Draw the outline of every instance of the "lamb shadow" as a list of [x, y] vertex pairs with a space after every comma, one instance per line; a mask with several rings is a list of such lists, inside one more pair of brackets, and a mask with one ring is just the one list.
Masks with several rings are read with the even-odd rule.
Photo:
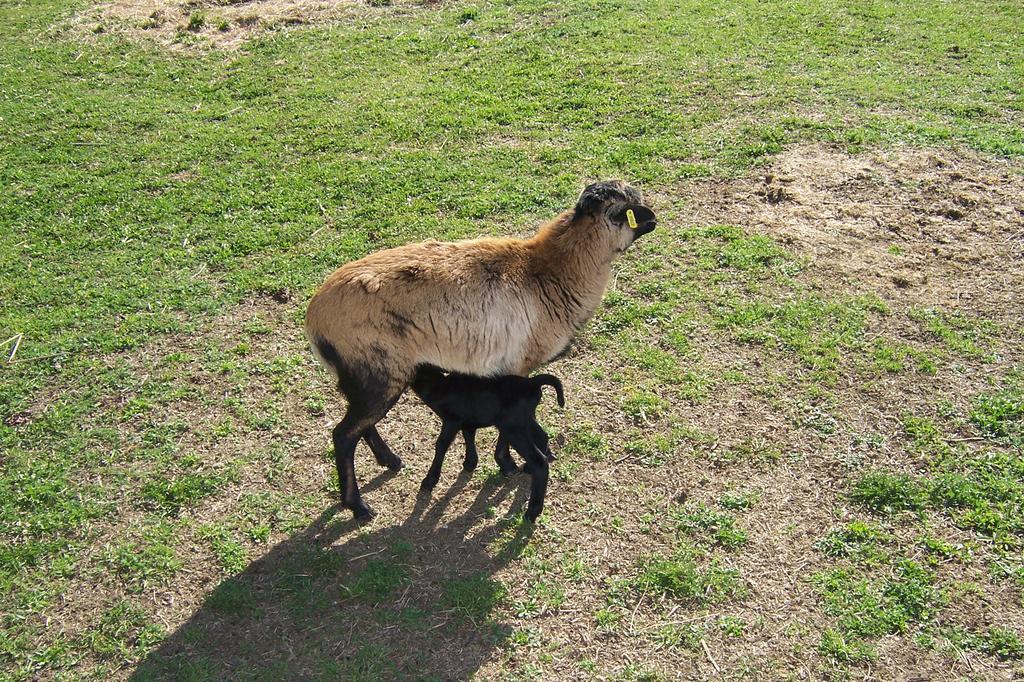
[[[492, 574], [522, 554], [534, 528], [510, 512], [520, 510], [530, 492], [522, 477], [485, 482], [468, 510], [440, 526], [443, 509], [469, 480], [461, 476], [452, 488], [432, 502], [417, 497], [405, 522], [359, 533], [357, 524], [338, 504], [326, 510], [311, 525], [281, 543], [237, 575], [223, 581], [188, 620], [151, 652], [131, 676], [131, 680], [321, 679], [468, 679], [488, 660], [509, 636], [509, 630], [490, 615], [504, 592]], [[498, 507], [510, 515], [493, 518]]]

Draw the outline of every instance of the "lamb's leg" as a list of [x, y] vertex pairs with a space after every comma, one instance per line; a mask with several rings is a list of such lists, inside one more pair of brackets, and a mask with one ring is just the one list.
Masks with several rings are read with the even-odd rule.
[[470, 472], [475, 470], [478, 464], [478, 455], [475, 443], [475, 439], [476, 429], [467, 427], [462, 429], [462, 433], [465, 444], [465, 456], [463, 466], [464, 472]]
[[515, 462], [510, 455], [509, 442], [499, 430], [494, 456], [495, 461], [498, 465], [501, 473], [507, 476], [517, 473], [519, 469]]
[[458, 422], [446, 421], [442, 425], [441, 432], [436, 442], [434, 458], [428, 473], [421, 483], [420, 489], [421, 493], [429, 493], [436, 485], [439, 479], [445, 456], [459, 430], [459, 426]]
[[393, 452], [380, 435], [375, 425], [370, 427], [364, 432], [363, 437], [365, 441], [373, 453], [376, 460], [380, 465], [397, 472], [402, 468], [403, 464], [400, 458]]
[[539, 423], [534, 419], [531, 425], [531, 431], [533, 438], [538, 450], [542, 453], [548, 462], [552, 462], [556, 459], [555, 455], [551, 452], [549, 444], [550, 439], [547, 433]]
[[530, 429], [527, 427], [507, 429], [506, 434], [510, 443], [526, 461], [526, 468], [531, 476], [531, 492], [525, 515], [526, 520], [533, 522], [542, 514], [548, 479], [548, 464], [546, 459], [537, 448], [530, 436]]

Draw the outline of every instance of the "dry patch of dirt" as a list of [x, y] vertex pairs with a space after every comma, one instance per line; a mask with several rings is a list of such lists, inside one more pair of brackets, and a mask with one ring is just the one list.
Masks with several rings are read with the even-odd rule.
[[75, 24], [85, 33], [115, 32], [146, 42], [154, 42], [169, 48], [207, 44], [218, 48], [235, 48], [247, 40], [265, 31], [290, 26], [322, 23], [424, 4], [402, 0], [218, 0], [108, 0], [76, 17]]
[[834, 276], [838, 284], [859, 288], [867, 285], [885, 298], [914, 305], [948, 307], [1004, 319], [1024, 307], [1024, 268], [1019, 266], [1024, 255], [1024, 173], [1019, 162], [989, 158], [968, 151], [900, 150], [879, 151], [855, 156], [824, 145], [802, 145], [786, 150], [758, 175], [727, 181], [709, 181], [682, 189], [692, 209], [686, 219], [696, 223], [731, 223], [768, 233], [809, 259], [814, 268]]

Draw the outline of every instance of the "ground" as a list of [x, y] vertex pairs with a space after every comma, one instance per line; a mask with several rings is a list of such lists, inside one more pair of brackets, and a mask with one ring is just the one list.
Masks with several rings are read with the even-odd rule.
[[[384, 5], [280, 3], [150, 3], [184, 27], [132, 25], [142, 3], [11, 3], [1, 8], [0, 119], [16, 143], [0, 148], [6, 196], [0, 197], [0, 341], [4, 340], [0, 499], [0, 660], [4, 679], [691, 679], [695, 678], [1016, 679], [1024, 674], [1024, 180], [1021, 108], [1024, 12], [1016, 3], [763, 3], [539, 3]], [[345, 410], [300, 332], [305, 302], [332, 267], [382, 247], [430, 237], [523, 234], [570, 204], [587, 179], [614, 176], [636, 181], [658, 213], [660, 226], [621, 258], [602, 306], [566, 358], [549, 366], [566, 383], [567, 408], [541, 408], [557, 454], [545, 514], [534, 528], [520, 519], [528, 480], [498, 476], [482, 433], [480, 470], [465, 477], [453, 456], [431, 500], [416, 497], [439, 422], [407, 395], [380, 426], [407, 466], [389, 475], [361, 445], [356, 460], [364, 496], [379, 516], [360, 525], [338, 506], [329, 431]], [[296, 18], [218, 30], [213, 19], [245, 12]]]

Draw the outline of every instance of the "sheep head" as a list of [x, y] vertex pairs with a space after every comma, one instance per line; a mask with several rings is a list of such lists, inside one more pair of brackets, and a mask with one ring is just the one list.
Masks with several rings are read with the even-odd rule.
[[605, 247], [610, 254], [621, 254], [639, 237], [655, 229], [657, 223], [655, 213], [644, 204], [640, 191], [623, 181], [613, 180], [590, 184], [582, 192], [573, 211], [572, 220], [574, 227], [587, 230], [589, 239], [596, 240], [598, 246]]

